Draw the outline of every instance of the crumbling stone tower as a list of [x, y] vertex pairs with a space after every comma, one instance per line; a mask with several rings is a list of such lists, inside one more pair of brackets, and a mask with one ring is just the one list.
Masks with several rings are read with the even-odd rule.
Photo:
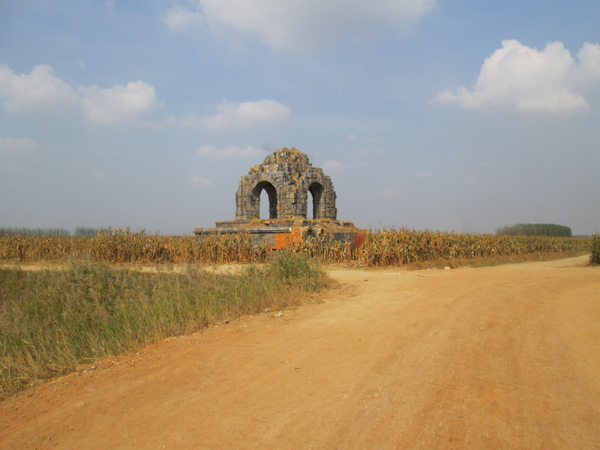
[[269, 203], [269, 219], [281, 219], [297, 217], [307, 218], [308, 206], [308, 196], [310, 191], [313, 199], [313, 219], [330, 219], [335, 220], [337, 216], [337, 209], [335, 205], [336, 195], [330, 177], [324, 174], [321, 168], [313, 167], [309, 160], [307, 155], [294, 148], [290, 149], [282, 148], [267, 157], [262, 164], [252, 167], [248, 175], [242, 176], [236, 196], [236, 220], [251, 220], [260, 218], [260, 196], [263, 189], [267, 192]]

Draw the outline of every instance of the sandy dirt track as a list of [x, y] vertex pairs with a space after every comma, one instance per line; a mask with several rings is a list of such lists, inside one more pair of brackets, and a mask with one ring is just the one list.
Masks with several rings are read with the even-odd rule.
[[475, 269], [404, 271], [397, 269], [374, 270], [332, 269], [329, 274], [344, 286], [326, 296], [327, 303], [284, 312], [282, 317], [253, 316], [197, 334], [161, 342], [137, 354], [102, 361], [96, 369], [63, 378], [0, 403], [0, 449], [252, 449], [600, 449], [600, 269], [586, 266], [587, 257], [549, 262], [519, 264]]

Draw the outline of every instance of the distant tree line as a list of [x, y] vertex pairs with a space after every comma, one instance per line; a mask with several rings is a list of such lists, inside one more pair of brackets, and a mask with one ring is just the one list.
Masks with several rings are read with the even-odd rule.
[[521, 236], [538, 236], [561, 237], [572, 237], [571, 227], [553, 224], [514, 224], [516, 225], [500, 227], [496, 231], [496, 235]]
[[68, 230], [61, 228], [6, 228], [0, 227], [0, 237], [5, 236], [11, 237], [14, 236], [23, 236], [21, 237], [30, 236], [39, 237], [43, 236], [56, 237], [96, 237], [99, 229], [90, 227], [77, 227], [72, 234], [70, 230]]

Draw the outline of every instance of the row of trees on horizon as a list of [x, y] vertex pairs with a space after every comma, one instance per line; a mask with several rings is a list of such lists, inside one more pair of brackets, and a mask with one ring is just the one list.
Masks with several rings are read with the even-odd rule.
[[99, 229], [91, 227], [76, 227], [73, 233], [69, 230], [61, 228], [0, 228], [0, 237], [5, 236], [10, 237], [15, 236], [19, 236], [23, 237], [28, 236], [41, 237], [39, 236], [60, 237], [96, 237]]
[[537, 236], [560, 237], [572, 237], [572, 232], [570, 227], [561, 225], [551, 224], [516, 224], [514, 225], [501, 227], [497, 229], [496, 233], [497, 235], [518, 236]]

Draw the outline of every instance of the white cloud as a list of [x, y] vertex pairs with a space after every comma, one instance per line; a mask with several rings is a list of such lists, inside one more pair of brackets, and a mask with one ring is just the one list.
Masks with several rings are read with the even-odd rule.
[[203, 25], [204, 21], [201, 13], [197, 11], [194, 11], [178, 6], [168, 9], [162, 21], [167, 25], [172, 32], [182, 32], [194, 26]]
[[249, 145], [244, 148], [233, 146], [229, 146], [219, 149], [212, 145], [203, 145], [198, 149], [198, 154], [201, 158], [212, 159], [227, 159], [238, 158], [249, 159], [264, 156], [266, 153]]
[[424, 178], [431, 177], [435, 174], [433, 172], [417, 171], [417, 173], [416, 173], [419, 178]]
[[468, 177], [465, 181], [466, 184], [472, 186], [479, 184], [480, 180], [478, 178], [474, 177]]
[[95, 171], [93, 174], [93, 177], [99, 180], [104, 178], [105, 174], [99, 171]]
[[329, 161], [325, 161], [323, 165], [323, 169], [333, 172], [339, 172], [345, 170], [351, 169], [358, 166], [359, 167], [366, 165], [362, 160], [357, 163], [353, 162], [346, 163], [337, 161], [334, 159], [330, 159]]
[[395, 196], [395, 189], [390, 187], [391, 188], [387, 188], [379, 192], [379, 196], [383, 197], [390, 198]]
[[88, 119], [94, 122], [105, 123], [113, 123], [125, 121], [144, 119], [163, 106], [159, 103], [156, 97], [153, 86], [138, 80], [137, 82], [129, 82], [127, 86], [117, 85], [107, 89], [102, 89], [95, 85], [87, 87], [82, 86], [78, 88], [85, 114]]
[[323, 164], [323, 168], [326, 170], [331, 171], [339, 171], [344, 170], [352, 166], [349, 164], [344, 163], [334, 160], [328, 160]]
[[48, 65], [39, 65], [33, 68], [30, 74], [15, 75], [7, 65], [0, 65], [0, 96], [3, 108], [9, 111], [21, 111], [37, 109], [47, 109], [61, 105], [74, 106], [78, 101], [77, 96], [71, 87], [54, 74], [52, 67]]
[[212, 183], [209, 179], [201, 177], [196, 176], [193, 176], [189, 179], [189, 183], [194, 186], [203, 187], [207, 187], [212, 185]]
[[113, 123], [143, 119], [148, 117], [154, 112], [162, 108], [162, 104], [158, 102], [153, 86], [142, 81], [130, 82], [125, 86], [119, 85], [104, 89], [94, 85], [90, 86], [80, 86], [75, 90], [55, 74], [51, 66], [47, 65], [39, 65], [34, 67], [30, 74], [15, 75], [9, 67], [0, 65], [0, 99], [3, 108], [9, 112], [22, 111], [54, 111], [58, 108], [69, 108], [75, 110], [83, 111], [86, 118], [92, 122], [105, 123]]
[[353, 170], [361, 168], [366, 166], [368, 164], [364, 161], [358, 161], [342, 162], [335, 160], [327, 160], [323, 165], [323, 169], [327, 171], [333, 171], [331, 172], [340, 171]]
[[22, 138], [4, 138], [0, 137], [0, 153], [9, 154], [29, 154], [34, 152], [38, 147], [38, 142], [28, 137]]
[[600, 44], [593, 44], [586, 42], [578, 53], [578, 58], [580, 62], [578, 69], [578, 82], [583, 85], [591, 84], [600, 80]]
[[349, 134], [348, 136], [347, 134], [346, 141], [351, 142], [351, 141], [355, 141], [357, 140], [357, 136], [353, 134]]
[[422, 17], [430, 12], [435, 5], [435, 0], [378, 0], [351, 2], [344, 0], [197, 0], [198, 8], [197, 12], [214, 32], [224, 29], [245, 37], [255, 38], [276, 49], [315, 49], [332, 46], [348, 41], [356, 41], [383, 37], [400, 35], [408, 30]]
[[227, 129], [233, 129], [246, 128], [258, 125], [279, 125], [288, 121], [291, 113], [290, 108], [274, 100], [263, 100], [255, 102], [245, 102], [238, 104], [231, 102], [225, 102], [217, 105], [217, 111], [221, 111], [215, 115], [203, 117], [200, 121], [203, 127], [212, 131], [223, 131]]
[[446, 89], [436, 96], [434, 101], [443, 104], [455, 104], [470, 109], [499, 108], [525, 112], [529, 111], [559, 113], [564, 112], [573, 112], [589, 109], [588, 103], [582, 94], [591, 84], [600, 82], [600, 45], [585, 43], [578, 55], [578, 64], [561, 42], [549, 43], [542, 52], [523, 45], [515, 40], [504, 40], [501, 48], [495, 51], [483, 64], [477, 81], [472, 91], [463, 86], [455, 90]]

